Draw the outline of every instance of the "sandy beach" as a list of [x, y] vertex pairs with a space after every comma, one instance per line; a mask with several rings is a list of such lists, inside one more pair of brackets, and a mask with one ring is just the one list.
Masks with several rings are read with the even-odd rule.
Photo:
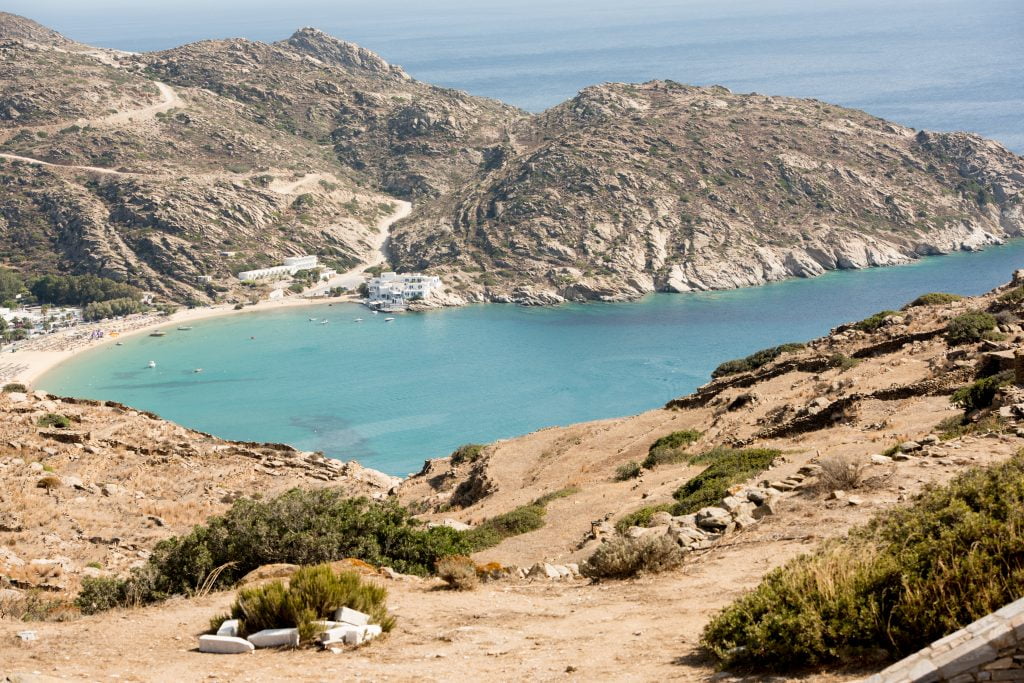
[[[0, 380], [4, 383], [18, 382], [31, 386], [43, 375], [62, 363], [85, 351], [165, 327], [172, 328], [219, 316], [257, 313], [299, 306], [325, 305], [331, 303], [358, 303], [355, 297], [317, 298], [295, 296], [277, 300], [265, 300], [238, 310], [229, 304], [181, 310], [169, 316], [151, 313], [137, 314], [118, 320], [106, 320], [85, 324], [31, 340], [21, 345], [16, 351], [0, 354]], [[101, 338], [91, 340], [90, 336], [96, 329], [104, 332]]]

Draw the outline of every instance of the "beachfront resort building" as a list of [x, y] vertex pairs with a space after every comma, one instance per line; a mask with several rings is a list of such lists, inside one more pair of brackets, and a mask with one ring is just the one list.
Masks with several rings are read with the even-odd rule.
[[240, 281], [253, 281], [279, 279], [292, 276], [302, 270], [309, 270], [318, 266], [318, 257], [305, 255], [285, 258], [282, 265], [239, 272], [238, 277]]
[[370, 308], [388, 311], [405, 310], [409, 302], [425, 298], [443, 286], [442, 282], [439, 277], [426, 275], [417, 273], [399, 274], [392, 272], [386, 272], [377, 277], [373, 278], [367, 282], [367, 304]]

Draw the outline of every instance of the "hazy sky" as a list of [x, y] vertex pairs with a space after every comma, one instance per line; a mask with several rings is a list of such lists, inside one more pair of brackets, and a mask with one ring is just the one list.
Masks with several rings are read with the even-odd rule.
[[429, 0], [0, 0], [0, 9], [28, 16], [80, 42], [134, 51], [160, 50], [203, 39], [239, 37], [265, 41], [282, 40], [299, 27], [314, 26], [369, 48], [422, 80], [500, 99], [536, 111], [565, 100], [582, 87], [606, 81], [643, 81], [661, 77], [698, 85], [721, 84], [738, 91], [812, 97], [858, 108], [915, 127], [943, 130], [967, 129], [995, 137], [1020, 152], [1024, 147], [1024, 0]]

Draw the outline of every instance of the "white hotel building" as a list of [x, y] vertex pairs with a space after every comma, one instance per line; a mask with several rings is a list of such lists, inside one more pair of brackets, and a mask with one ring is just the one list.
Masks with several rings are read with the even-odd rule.
[[405, 310], [409, 302], [426, 298], [443, 286], [439, 277], [413, 273], [399, 275], [393, 272], [385, 272], [379, 277], [372, 278], [367, 284], [368, 291], [367, 304], [370, 308], [388, 311]]
[[291, 276], [300, 271], [318, 267], [318, 257], [306, 255], [285, 258], [282, 265], [240, 272], [237, 278], [242, 281], [251, 281], [275, 279]]

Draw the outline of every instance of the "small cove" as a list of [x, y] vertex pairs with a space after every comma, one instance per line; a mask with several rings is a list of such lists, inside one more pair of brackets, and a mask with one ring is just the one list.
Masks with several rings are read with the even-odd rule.
[[169, 328], [166, 337], [131, 336], [122, 346], [106, 345], [79, 355], [41, 378], [37, 386], [58, 394], [115, 400], [157, 413], [170, 420], [227, 438], [283, 442], [399, 475], [417, 470], [424, 459], [444, 455], [463, 443], [511, 437], [547, 426], [625, 415], [652, 409], [703, 384], [716, 364], [768, 346], [820, 336], [839, 323], [900, 306], [922, 293], [934, 290], [976, 295], [1008, 280], [1014, 269], [1024, 266], [1024, 239], [978, 253], [931, 257], [907, 266], [830, 273], [818, 278], [783, 282], [740, 290], [679, 295], [655, 294], [635, 303], [570, 305], [548, 308], [483, 305], [399, 316], [392, 324], [354, 304], [336, 304], [221, 317], [198, 322], [188, 332]]

